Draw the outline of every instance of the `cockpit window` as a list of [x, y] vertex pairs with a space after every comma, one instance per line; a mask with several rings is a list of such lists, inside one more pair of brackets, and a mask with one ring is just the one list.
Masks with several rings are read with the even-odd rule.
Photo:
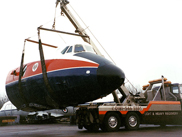
[[67, 47], [62, 50], [61, 53], [64, 54], [65, 54], [65, 53], [69, 47], [68, 45]]
[[67, 52], [68, 53], [72, 52], [72, 45]]
[[81, 52], [85, 51], [82, 45], [75, 45], [75, 52]]
[[85, 47], [88, 52], [92, 52], [95, 53], [94, 49], [90, 46], [86, 45], [85, 46]]

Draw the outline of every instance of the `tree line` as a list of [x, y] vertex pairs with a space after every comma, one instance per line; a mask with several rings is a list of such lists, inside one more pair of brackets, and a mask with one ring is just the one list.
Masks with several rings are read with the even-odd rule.
[[8, 101], [10, 100], [8, 99], [7, 95], [3, 95], [5, 96], [0, 97], [0, 110], [2, 108], [3, 104], [7, 102]]

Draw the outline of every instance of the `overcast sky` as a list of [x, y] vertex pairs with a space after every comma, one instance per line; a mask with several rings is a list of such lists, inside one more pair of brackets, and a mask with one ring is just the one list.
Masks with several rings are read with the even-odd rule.
[[[127, 78], [135, 85], [142, 85], [147, 84], [148, 81], [154, 79], [159, 78], [163, 75], [173, 82], [177, 82], [182, 83], [182, 47], [182, 1], [178, 0], [100, 0], [70, 0], [70, 4], [77, 12], [94, 34], [119, 67], [125, 72]], [[5, 83], [6, 77], [9, 71], [19, 66], [20, 64], [21, 54], [25, 38], [35, 36], [31, 38], [37, 40], [37, 27], [41, 25], [50, 28], [53, 23], [53, 21], [55, 10], [55, 0], [4, 0], [0, 2], [0, 17], [1, 21], [0, 24], [1, 48], [0, 52], [1, 62], [0, 73], [1, 71], [0, 86], [0, 94], [5, 93]], [[70, 23], [66, 18], [60, 16], [60, 11], [58, 8], [56, 17], [57, 15], [56, 29], [65, 31], [74, 32], [74, 29]], [[55, 44], [63, 48], [64, 43], [59, 36], [51, 33], [41, 32], [41, 36], [45, 43]], [[25, 57], [27, 61], [34, 61], [39, 56], [37, 45], [33, 44], [27, 43]], [[45, 52], [46, 55], [53, 54], [52, 50], [46, 49]], [[72, 41], [72, 37], [65, 41], [67, 42]]]

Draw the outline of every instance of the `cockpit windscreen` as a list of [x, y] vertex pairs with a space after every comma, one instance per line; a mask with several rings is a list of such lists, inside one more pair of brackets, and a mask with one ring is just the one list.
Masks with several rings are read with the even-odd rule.
[[85, 51], [82, 45], [75, 45], [75, 54], [77, 52], [81, 52]]

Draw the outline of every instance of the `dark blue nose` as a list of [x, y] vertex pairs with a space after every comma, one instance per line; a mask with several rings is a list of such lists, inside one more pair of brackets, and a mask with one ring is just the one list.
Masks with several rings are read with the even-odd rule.
[[108, 64], [100, 66], [99, 66], [97, 71], [97, 75], [98, 81], [101, 87], [106, 90], [110, 90], [113, 91], [118, 88], [123, 84], [125, 79], [125, 75], [123, 71], [115, 65], [113, 64]]

